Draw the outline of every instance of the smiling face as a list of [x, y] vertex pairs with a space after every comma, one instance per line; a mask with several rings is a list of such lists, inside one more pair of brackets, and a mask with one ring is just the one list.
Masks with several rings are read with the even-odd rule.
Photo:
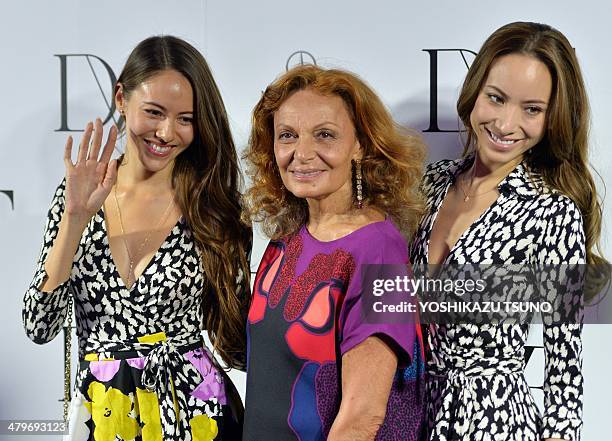
[[552, 88], [552, 80], [549, 70], [542, 62], [531, 56], [520, 54], [509, 54], [496, 59], [491, 66], [489, 73], [477, 98], [470, 116], [470, 122], [476, 138], [478, 155], [483, 164], [491, 168], [521, 161], [525, 152], [540, 142], [546, 132], [546, 114]]
[[122, 86], [118, 87], [115, 98], [118, 108], [124, 110], [128, 137], [126, 149], [128, 155], [137, 157], [144, 167], [152, 173], [163, 169], [174, 162], [175, 158], [190, 145], [194, 138], [193, 115], [193, 92], [189, 81], [181, 74], [174, 70], [164, 70], [150, 77], [125, 97]]
[[350, 204], [352, 200], [352, 167], [351, 160], [361, 158], [360, 146], [356, 136], [354, 125], [344, 102], [338, 95], [326, 96], [309, 89], [296, 92], [286, 99], [274, 114], [274, 151], [276, 162], [284, 185], [295, 197], [322, 200], [329, 198], [341, 204]]

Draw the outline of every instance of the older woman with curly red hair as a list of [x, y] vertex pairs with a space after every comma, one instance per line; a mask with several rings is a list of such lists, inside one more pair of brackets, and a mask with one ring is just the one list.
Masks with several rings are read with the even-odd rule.
[[362, 278], [365, 264], [395, 264], [407, 269], [408, 258], [406, 238], [413, 235], [421, 214], [422, 200], [418, 190], [425, 150], [420, 139], [398, 127], [378, 97], [363, 81], [349, 72], [302, 65], [281, 76], [267, 88], [253, 111], [253, 127], [246, 155], [252, 186], [245, 196], [245, 217], [262, 223], [263, 230], [271, 239], [257, 272], [248, 319], [249, 346], [244, 440], [328, 440], [417, 439], [421, 428], [422, 398], [419, 379], [422, 372], [422, 340], [415, 320], [399, 323], [366, 321], [363, 314], [368, 293]]

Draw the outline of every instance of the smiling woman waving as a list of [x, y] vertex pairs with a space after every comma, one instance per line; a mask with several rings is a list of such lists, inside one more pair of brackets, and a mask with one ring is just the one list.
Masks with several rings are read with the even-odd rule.
[[203, 342], [201, 331], [207, 330], [215, 351], [231, 367], [244, 368], [245, 337], [244, 332], [249, 270], [248, 259], [251, 240], [250, 226], [240, 223], [238, 162], [223, 102], [205, 60], [197, 50], [184, 41], [169, 35], [144, 39], [130, 55], [115, 87], [115, 103], [125, 123], [126, 150], [119, 160], [110, 160], [118, 133], [113, 126], [102, 149], [102, 122], [88, 123], [74, 163], [72, 159], [72, 139], [67, 141], [65, 153], [66, 177], [57, 189], [47, 219], [43, 246], [35, 276], [24, 298], [23, 321], [28, 336], [37, 343], [46, 343], [58, 334], [74, 302], [80, 364], [70, 414], [70, 440], [108, 439], [177, 440], [240, 439], [242, 406], [233, 386]]

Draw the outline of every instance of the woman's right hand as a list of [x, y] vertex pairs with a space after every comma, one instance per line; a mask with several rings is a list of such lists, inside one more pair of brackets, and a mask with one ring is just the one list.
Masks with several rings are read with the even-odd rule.
[[102, 122], [98, 117], [93, 125], [90, 121], [87, 125], [79, 147], [76, 163], [73, 163], [71, 158], [73, 140], [70, 135], [66, 143], [64, 161], [66, 168], [65, 207], [65, 214], [84, 227], [101, 207], [108, 196], [117, 178], [117, 160], [110, 160], [117, 138], [117, 129], [114, 125], [110, 130], [106, 143], [98, 159], [103, 136], [103, 129]]

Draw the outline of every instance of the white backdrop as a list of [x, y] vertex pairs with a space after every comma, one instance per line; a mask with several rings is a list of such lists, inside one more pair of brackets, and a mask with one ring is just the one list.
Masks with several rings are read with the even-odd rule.
[[[3, 3], [0, 19], [2, 105], [0, 109], [0, 192], [0, 230], [0, 273], [2, 284], [0, 375], [0, 419], [61, 419], [62, 373], [62, 338], [40, 347], [27, 340], [21, 326], [21, 299], [32, 276], [41, 241], [44, 219], [54, 189], [63, 176], [62, 152], [67, 132], [61, 130], [63, 109], [70, 129], [82, 129], [87, 121], [109, 113], [104, 98], [111, 100], [111, 82], [107, 70], [97, 58], [88, 58], [103, 88], [101, 93], [85, 57], [66, 56], [66, 108], [61, 109], [61, 54], [91, 54], [103, 59], [118, 76], [130, 50], [142, 39], [153, 34], [173, 34], [186, 39], [203, 52], [213, 70], [227, 106], [237, 146], [243, 149], [249, 133], [250, 112], [266, 85], [300, 57], [288, 58], [295, 51], [307, 51], [322, 66], [347, 68], [359, 74], [370, 83], [402, 124], [423, 131], [430, 127], [430, 61], [435, 49], [463, 49], [477, 51], [486, 37], [504, 23], [519, 20], [546, 22], [563, 31], [576, 49], [586, 78], [593, 114], [593, 162], [602, 176], [601, 188], [612, 183], [611, 155], [605, 153], [612, 143], [609, 121], [612, 117], [612, 89], [609, 78], [612, 62], [609, 56], [611, 7], [607, 0], [584, 0], [580, 2], [516, 0], [509, 2], [439, 0], [434, 2], [319, 0], [305, 2], [214, 0], [181, 1], [143, 0], [97, 2], [26, 0]], [[612, 325], [587, 325], [584, 332], [585, 403], [583, 440], [609, 439], [609, 411]], [[458, 129], [454, 105], [467, 65], [457, 51], [437, 52], [438, 128]], [[453, 132], [424, 132], [431, 160], [460, 155], [459, 135]], [[528, 367], [529, 383], [534, 386], [542, 384], [543, 353], [537, 349]], [[610, 227], [607, 222], [611, 208], [609, 197], [604, 204], [604, 250], [609, 250]], [[267, 241], [259, 236], [255, 241], [253, 268], [257, 266]], [[240, 390], [244, 392], [244, 375], [236, 372], [233, 376]], [[533, 345], [540, 342], [539, 332], [533, 332]], [[466, 52], [467, 63], [474, 58]]]

